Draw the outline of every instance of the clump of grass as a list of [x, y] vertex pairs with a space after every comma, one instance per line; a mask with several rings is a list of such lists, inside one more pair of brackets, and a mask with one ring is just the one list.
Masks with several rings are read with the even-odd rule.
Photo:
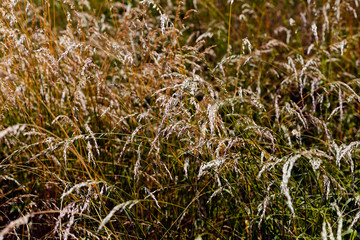
[[359, 237], [360, 198], [358, 192], [359, 131], [357, 125], [360, 116], [359, 73], [359, 1], [216, 1], [212, 0], [182, 1], [54, 1], [4, 0], [0, 7], [0, 212], [0, 238], [103, 239], [193, 239], [212, 238], [261, 239], [308, 238], [335, 239]]

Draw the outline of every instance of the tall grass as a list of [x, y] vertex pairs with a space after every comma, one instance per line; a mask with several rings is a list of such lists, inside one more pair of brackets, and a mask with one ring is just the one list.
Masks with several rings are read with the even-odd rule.
[[360, 61], [359, 2], [355, 0], [294, 1], [276, 0], [269, 1], [161, 0], [126, 1], [66, 0], [2, 0], [0, 9], [0, 239], [273, 239], [359, 239], [360, 196], [359, 192], [360, 104]]

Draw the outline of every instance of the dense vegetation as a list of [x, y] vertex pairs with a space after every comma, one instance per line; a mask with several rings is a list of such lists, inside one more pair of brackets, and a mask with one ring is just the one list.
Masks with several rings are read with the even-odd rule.
[[359, 175], [360, 131], [360, 39], [359, 0], [294, 1], [290, 0], [137, 0], [107, 1], [87, 0], [1, 0], [0, 8], [0, 239], [316, 239], [359, 239], [360, 215]]

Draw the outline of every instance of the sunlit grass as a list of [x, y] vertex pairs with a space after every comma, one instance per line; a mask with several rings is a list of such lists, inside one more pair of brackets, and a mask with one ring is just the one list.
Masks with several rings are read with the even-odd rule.
[[0, 239], [77, 239], [357, 239], [360, 216], [358, 186], [360, 99], [359, 70], [360, 62], [359, 5], [358, 1], [216, 1], [212, 0], [182, 1], [149, 0], [139, 1], [55, 1], [3, 0], [0, 10]]

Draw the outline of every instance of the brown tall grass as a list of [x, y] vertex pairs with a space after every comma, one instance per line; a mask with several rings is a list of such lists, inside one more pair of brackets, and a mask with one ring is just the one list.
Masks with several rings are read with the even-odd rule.
[[358, 232], [360, 212], [359, 179], [360, 65], [359, 2], [351, 0], [297, 1], [274, 0], [270, 1], [160, 0], [97, 1], [93, 0], [2, 0], [0, 7], [0, 239], [261, 239], [354, 239], [360, 237]]

